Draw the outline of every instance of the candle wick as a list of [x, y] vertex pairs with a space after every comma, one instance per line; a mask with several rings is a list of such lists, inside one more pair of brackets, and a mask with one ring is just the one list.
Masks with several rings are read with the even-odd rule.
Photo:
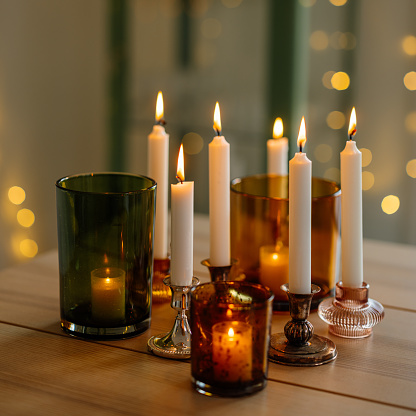
[[182, 177], [176, 176], [177, 181], [181, 183], [182, 184], [183, 184], [183, 180], [180, 178]]
[[155, 124], [158, 125], [164, 126], [166, 125], [166, 121], [162, 118], [158, 120], [157, 119]]
[[221, 130], [215, 129], [217, 136], [221, 136]]
[[299, 152], [302, 153], [303, 148], [302, 144], [299, 144]]

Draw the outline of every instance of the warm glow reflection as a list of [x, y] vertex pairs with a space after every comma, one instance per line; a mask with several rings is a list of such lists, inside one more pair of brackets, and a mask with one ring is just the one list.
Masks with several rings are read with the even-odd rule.
[[331, 147], [327, 144], [320, 144], [315, 148], [314, 153], [315, 157], [319, 162], [324, 163], [328, 162], [332, 157], [333, 153], [333, 151]]
[[221, 120], [219, 103], [217, 101], [216, 104], [214, 114], [214, 123], [213, 127], [215, 131], [216, 131], [218, 135], [221, 135], [221, 129], [222, 131], [221, 124]]
[[416, 72], [414, 71], [410, 71], [412, 72], [408, 72], [404, 77], [403, 81], [405, 86], [408, 90], [412, 91], [416, 90]]
[[19, 205], [24, 202], [26, 196], [25, 192], [21, 187], [17, 186], [14, 186], [9, 189], [8, 193], [8, 197], [11, 203], [16, 204], [14, 205]]
[[341, 181], [340, 180], [340, 170], [337, 168], [333, 167], [328, 169], [327, 169], [324, 174], [324, 178], [337, 182]]
[[393, 195], [387, 195], [383, 200], [381, 204], [382, 209], [386, 214], [390, 215], [394, 213], [399, 209], [400, 205], [400, 200], [397, 196]]
[[282, 119], [278, 117], [279, 118], [276, 118], [273, 129], [273, 138], [276, 139], [283, 137], [283, 124]]
[[328, 115], [326, 119], [327, 125], [332, 129], [337, 130], [342, 128], [345, 124], [345, 117], [343, 113], [339, 111], [333, 111], [328, 114]]
[[405, 119], [405, 125], [407, 130], [412, 133], [416, 133], [416, 111], [415, 111], [408, 113]]
[[318, 30], [313, 32], [310, 36], [309, 41], [311, 48], [318, 51], [327, 49], [329, 43], [328, 36], [325, 31], [319, 30]]
[[326, 71], [322, 78], [322, 82], [325, 88], [329, 89], [333, 89], [331, 82], [331, 80], [333, 76], [335, 73], [335, 71]]
[[410, 177], [415, 178], [416, 178], [416, 159], [413, 159], [408, 162], [406, 166], [406, 172]]
[[305, 145], [307, 140], [306, 136], [306, 132], [305, 119], [303, 116], [301, 122], [298, 135], [297, 144], [300, 149], [301, 152], [302, 150], [302, 149]]
[[160, 90], [157, 96], [156, 111], [155, 116], [156, 122], [160, 122], [163, 118], [164, 114], [164, 107], [163, 100], [163, 96], [161, 91]]
[[363, 191], [366, 191], [372, 188], [374, 184], [375, 180], [373, 172], [365, 171], [363, 172], [362, 173], [362, 187]]
[[402, 47], [404, 52], [408, 55], [412, 56], [416, 55], [416, 37], [412, 35], [409, 35], [402, 39]]
[[182, 141], [184, 148], [184, 152], [188, 154], [192, 155], [200, 153], [203, 148], [204, 142], [203, 138], [197, 133], [193, 132], [192, 132], [185, 134], [182, 140]]
[[228, 336], [231, 338], [234, 337], [235, 334], [233, 328], [229, 328], [228, 332]]
[[348, 0], [329, 0], [331, 4], [333, 4], [335, 6], [342, 6], [346, 4]]
[[352, 110], [350, 118], [348, 133], [349, 137], [352, 138], [356, 133], [356, 128], [357, 124], [355, 107], [353, 107]]
[[177, 168], [177, 177], [181, 182], [185, 181], [184, 164], [183, 145], [184, 144], [181, 144], [178, 157]]
[[38, 252], [38, 248], [37, 244], [34, 240], [28, 239], [23, 239], [25, 240], [21, 241], [20, 246], [19, 246], [21, 254], [23, 254], [25, 257], [32, 258], [36, 256]]
[[350, 84], [350, 79], [347, 73], [343, 72], [335, 72], [331, 79], [331, 84], [334, 89], [339, 90], [344, 90], [348, 88]]
[[372, 161], [372, 151], [366, 148], [361, 148], [359, 149], [362, 154], [362, 167], [367, 167]]
[[20, 225], [24, 227], [31, 227], [33, 224], [35, 220], [35, 216], [33, 212], [29, 209], [22, 209], [18, 211], [17, 216], [17, 220]]

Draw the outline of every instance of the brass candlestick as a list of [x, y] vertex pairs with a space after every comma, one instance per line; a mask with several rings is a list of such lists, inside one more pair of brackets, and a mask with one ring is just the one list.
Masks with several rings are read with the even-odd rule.
[[280, 333], [272, 335], [270, 344], [269, 359], [274, 362], [285, 365], [300, 366], [315, 366], [325, 364], [335, 359], [337, 355], [337, 351], [334, 343], [328, 339], [314, 334], [313, 326], [307, 319], [309, 315], [312, 298], [314, 294], [319, 292], [320, 288], [316, 285], [311, 285], [311, 294], [297, 294], [289, 292], [289, 284], [281, 285], [281, 289], [285, 291], [289, 300], [289, 309], [292, 320], [286, 323], [284, 330], [284, 334]]
[[372, 328], [382, 320], [384, 316], [384, 308], [380, 303], [372, 299], [368, 298], [369, 286], [367, 283], [363, 282], [361, 287], [345, 287], [341, 281], [336, 284], [336, 294], [335, 298], [325, 300], [319, 305], [318, 314], [322, 320], [329, 324], [329, 332], [341, 337], [350, 338], [362, 338], [370, 336], [372, 332]]
[[212, 266], [210, 262], [210, 259], [206, 259], [202, 261], [201, 260], [201, 264], [205, 266], [209, 269], [210, 277], [212, 282], [219, 281], [225, 281], [234, 280], [230, 278], [231, 272], [232, 267], [236, 264], [236, 261], [232, 259], [230, 265], [224, 266]]

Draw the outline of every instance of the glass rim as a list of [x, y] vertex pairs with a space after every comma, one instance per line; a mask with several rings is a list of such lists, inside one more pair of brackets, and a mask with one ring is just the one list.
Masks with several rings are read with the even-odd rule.
[[[82, 194], [101, 195], [125, 195], [141, 193], [156, 189], [157, 184], [155, 180], [147, 176], [142, 175], [123, 172], [92, 172], [90, 173], [83, 173], [79, 174], [69, 175], [62, 177], [55, 182], [55, 185], [58, 189], [69, 192]], [[63, 187], [61, 184], [67, 180], [84, 177], [92, 177], [94, 176], [108, 176], [127, 177], [145, 179], [149, 180], [152, 184], [150, 186], [134, 190], [127, 191], [121, 192], [99, 192], [79, 190], [72, 189]]]
[[263, 285], [256, 283], [245, 281], [215, 281], [213, 282], [209, 282], [203, 283], [198, 285], [192, 290], [191, 295], [192, 300], [199, 304], [206, 305], [213, 303], [213, 302], [206, 300], [198, 300], [194, 298], [194, 294], [205, 287], [210, 285], [215, 286], [236, 286], [251, 287], [261, 291], [265, 294], [265, 298], [262, 300], [256, 300], [251, 303], [245, 304], [238, 303], [234, 302], [219, 302], [215, 303], [216, 306], [222, 308], [227, 307], [228, 309], [230, 305], [234, 305], [238, 308], [242, 308], [259, 309], [264, 307], [268, 303], [273, 302], [274, 296], [273, 291], [269, 288]]
[[[231, 182], [230, 187], [231, 192], [240, 195], [245, 196], [248, 198], [255, 198], [269, 200], [279, 200], [288, 201], [289, 198], [263, 196], [261, 195], [257, 195], [247, 192], [238, 190], [233, 187], [240, 183], [241, 183], [245, 180], [250, 179], [258, 180], [268, 178], [284, 177], [288, 177], [288, 175], [266, 174], [256, 174], [247, 176], [234, 178]], [[341, 195], [341, 187], [337, 182], [317, 177], [312, 177], [312, 182], [315, 181], [324, 182], [332, 185], [336, 191], [332, 193], [316, 197], [312, 197], [312, 200], [321, 200], [327, 198], [332, 198], [337, 197]]]

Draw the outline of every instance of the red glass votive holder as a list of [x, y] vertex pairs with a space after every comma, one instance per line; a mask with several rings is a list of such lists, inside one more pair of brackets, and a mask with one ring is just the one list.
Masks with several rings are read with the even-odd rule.
[[193, 386], [199, 393], [207, 395], [232, 396], [239, 396], [252, 393], [264, 388], [267, 382], [268, 356], [273, 300], [274, 295], [269, 289], [261, 285], [248, 282], [226, 282], [218, 281], [200, 285], [193, 290], [191, 297], [191, 329], [192, 333], [191, 346], [191, 369]]

